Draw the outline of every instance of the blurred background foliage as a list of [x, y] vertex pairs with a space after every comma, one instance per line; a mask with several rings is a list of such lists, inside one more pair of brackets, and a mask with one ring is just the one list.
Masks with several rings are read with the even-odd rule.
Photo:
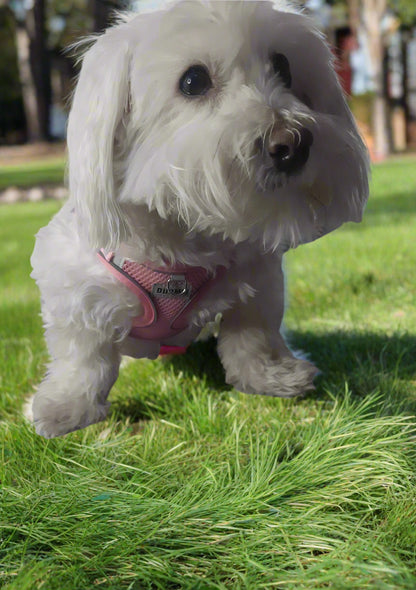
[[[111, 23], [114, 11], [128, 8], [139, 9], [142, 4], [157, 4], [160, 0], [136, 0], [134, 4], [126, 0], [0, 0], [0, 145], [64, 139], [69, 101], [78, 69], [67, 48], [80, 37], [102, 31]], [[382, 158], [392, 151], [402, 151], [416, 147], [416, 0], [303, 0], [302, 4], [326, 33], [336, 56], [340, 78], [373, 156]], [[351, 71], [354, 56], [358, 55], [357, 48], [361, 50], [361, 74], [368, 77], [367, 86], [356, 91], [351, 80], [357, 72]], [[392, 44], [396, 53], [391, 55]]]

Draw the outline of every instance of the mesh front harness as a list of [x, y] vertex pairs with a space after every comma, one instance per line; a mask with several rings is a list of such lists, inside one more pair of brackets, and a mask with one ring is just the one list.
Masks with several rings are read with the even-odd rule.
[[101, 250], [98, 254], [99, 259], [115, 277], [132, 291], [136, 295], [143, 307], [143, 314], [133, 319], [130, 337], [146, 340], [157, 341], [161, 343], [160, 354], [179, 354], [186, 351], [186, 347], [164, 345], [163, 342], [183, 332], [189, 325], [188, 318], [189, 314], [196, 305], [215, 284], [224, 276], [225, 268], [219, 265], [214, 273], [202, 267], [196, 267], [179, 264], [170, 266], [156, 267], [149, 263], [137, 263], [127, 258], [123, 258], [112, 252], [106, 254]]

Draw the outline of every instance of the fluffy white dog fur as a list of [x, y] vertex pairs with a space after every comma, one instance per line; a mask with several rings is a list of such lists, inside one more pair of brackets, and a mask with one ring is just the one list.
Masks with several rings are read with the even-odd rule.
[[[286, 397], [298, 395], [311, 388], [317, 370], [312, 364], [291, 354], [280, 332], [285, 302], [281, 255], [288, 249], [320, 237], [348, 221], [360, 221], [368, 193], [368, 156], [333, 70], [331, 51], [310, 19], [282, 0], [277, 6], [267, 1], [227, 1], [187, 0], [171, 3], [157, 11], [126, 16], [93, 43], [85, 53], [70, 115], [68, 133], [70, 200], [45, 228], [40, 230], [32, 258], [33, 273], [41, 292], [46, 338], [51, 358], [46, 376], [34, 398], [33, 413], [37, 433], [52, 438], [105, 419], [109, 405], [106, 398], [118, 375], [121, 355], [156, 358], [160, 343], [129, 338], [132, 319], [144, 311], [137, 298], [98, 261], [97, 249], [117, 250], [122, 243], [132, 260], [163, 265], [167, 260], [214, 270], [222, 264], [228, 271], [192, 313], [189, 328], [168, 344], [186, 344], [194, 339], [202, 325], [223, 313], [217, 348], [229, 383], [244, 392]], [[202, 67], [212, 83], [197, 95], [184, 93], [180, 81], [191, 66]]]

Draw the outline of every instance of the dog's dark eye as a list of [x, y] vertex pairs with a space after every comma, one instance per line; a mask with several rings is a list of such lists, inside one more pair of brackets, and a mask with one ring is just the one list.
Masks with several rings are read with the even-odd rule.
[[212, 86], [212, 82], [209, 74], [206, 68], [200, 65], [193, 65], [181, 76], [179, 83], [179, 88], [182, 93], [187, 96], [200, 96], [206, 94]]
[[273, 67], [274, 73], [278, 75], [286, 88], [290, 88], [292, 83], [292, 79], [289, 62], [285, 55], [278, 53], [273, 53], [270, 58]]

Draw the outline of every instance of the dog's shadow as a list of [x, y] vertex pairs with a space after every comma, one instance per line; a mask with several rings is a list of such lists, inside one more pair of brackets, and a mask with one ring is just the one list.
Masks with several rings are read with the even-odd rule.
[[169, 356], [163, 361], [167, 366], [171, 367], [176, 371], [181, 371], [185, 376], [189, 377], [196, 376], [204, 380], [206, 384], [209, 388], [217, 390], [231, 389], [233, 388], [225, 383], [225, 373], [217, 353], [217, 342], [216, 338], [212, 337], [207, 340], [195, 342], [190, 346], [185, 354], [181, 355]]
[[[112, 398], [112, 409], [118, 418], [123, 419], [128, 418], [131, 423], [149, 419], [156, 416], [168, 417], [180, 407], [185, 395], [191, 398], [194, 394], [195, 384], [199, 379], [203, 385], [203, 389], [221, 395], [233, 388], [225, 383], [225, 373], [216, 351], [217, 342], [214, 337], [206, 341], [191, 344], [185, 354], [164, 356], [155, 361], [140, 361], [136, 371], [134, 360], [130, 370], [120, 376], [115, 394]], [[140, 378], [145, 377], [146, 385], [140, 389]], [[176, 379], [171, 380], [172, 372]]]
[[415, 382], [416, 376], [416, 337], [408, 333], [388, 335], [371, 332], [352, 332], [334, 331], [326, 334], [316, 334], [312, 332], [294, 332], [290, 334], [290, 341], [293, 347], [307, 352], [308, 356], [318, 367], [322, 373], [317, 380], [317, 390], [309, 395], [315, 398], [323, 398], [330, 392], [332, 397], [343, 397], [347, 387], [353, 396], [361, 398], [371, 395], [380, 395], [385, 413], [396, 410], [398, 405], [413, 413], [416, 409]]
[[[344, 390], [345, 380], [351, 385], [357, 394], [369, 392], [368, 387], [362, 391], [363, 379], [367, 387], [372, 381], [374, 385], [381, 379], [410, 382], [416, 378], [416, 337], [409, 334], [395, 334], [390, 336], [369, 332], [352, 332], [335, 331], [321, 335], [311, 332], [289, 332], [289, 340], [293, 349], [300, 349], [322, 370], [321, 383], [331, 384]], [[194, 343], [188, 350], [186, 354], [170, 357], [165, 361], [167, 365], [187, 375], [195, 375], [206, 380], [207, 384], [214, 389], [224, 390], [225, 376], [223, 368], [216, 351], [216, 339], [212, 338], [207, 341]]]
[[[307, 394], [307, 398], [320, 399], [343, 398], [347, 388], [355, 398], [360, 399], [376, 393], [381, 396], [381, 402], [385, 413], [396, 411], [398, 406], [411, 412], [416, 412], [416, 398], [414, 394], [416, 374], [416, 337], [408, 334], [398, 334], [390, 336], [370, 332], [356, 333], [336, 331], [320, 335], [312, 332], [293, 332], [288, 335], [293, 349], [300, 349], [306, 352], [309, 359], [321, 370], [321, 374], [316, 380], [316, 391]], [[162, 370], [183, 375], [184, 379], [200, 379], [211, 390], [222, 395], [233, 388], [225, 383], [225, 374], [216, 350], [217, 341], [214, 337], [207, 341], [191, 344], [186, 354], [162, 358]], [[117, 401], [117, 414], [122, 417], [129, 417], [131, 421], [147, 419], [152, 416], [169, 414], [169, 408], [162, 402], [159, 409], [148, 400], [139, 398]]]

